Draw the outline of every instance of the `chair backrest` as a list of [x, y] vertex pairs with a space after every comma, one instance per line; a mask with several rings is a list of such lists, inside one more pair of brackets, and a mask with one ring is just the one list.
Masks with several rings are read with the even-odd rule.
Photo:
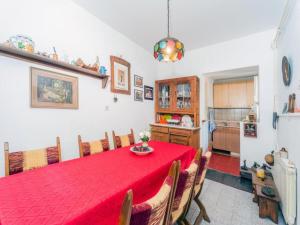
[[170, 220], [173, 225], [179, 218], [185, 214], [189, 206], [190, 200], [192, 197], [193, 191], [194, 189], [195, 179], [198, 171], [201, 152], [197, 151], [193, 160], [188, 168], [183, 171], [180, 171], [177, 184], [176, 190], [174, 195], [174, 199], [171, 212], [171, 216]]
[[60, 139], [58, 136], [56, 139], [56, 146], [33, 150], [21, 151], [13, 152], [9, 153], [9, 146], [8, 142], [4, 142], [5, 165], [5, 172], [6, 176], [11, 175], [29, 170], [46, 166], [52, 164], [57, 163], [61, 161], [61, 150]]
[[107, 151], [110, 149], [108, 135], [106, 131], [105, 133], [105, 138], [103, 139], [91, 141], [82, 141], [82, 139], [80, 135], [78, 135], [78, 140], [80, 157], [84, 157], [90, 155], [100, 153], [106, 151]]
[[130, 133], [125, 135], [116, 135], [114, 131], [112, 131], [113, 140], [115, 149], [123, 147], [125, 147], [135, 144], [133, 129], [130, 129]]
[[206, 151], [204, 155], [201, 156], [201, 158], [199, 168], [198, 175], [197, 173], [195, 184], [195, 195], [196, 195], [200, 194], [205, 178], [208, 167], [209, 162], [212, 154], [210, 151]]
[[132, 206], [132, 190], [128, 191], [122, 205], [121, 214], [119, 218], [119, 225], [166, 225], [169, 217], [168, 212], [169, 206], [174, 188], [175, 184], [176, 177], [179, 171], [178, 163], [174, 161], [169, 171], [169, 173], [160, 189], [156, 195], [150, 199], [142, 203], [138, 204]]

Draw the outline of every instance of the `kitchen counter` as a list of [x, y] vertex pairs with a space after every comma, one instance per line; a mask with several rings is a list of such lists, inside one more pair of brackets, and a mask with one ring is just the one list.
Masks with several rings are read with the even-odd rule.
[[200, 130], [200, 127], [186, 127], [178, 125], [163, 124], [157, 123], [152, 123], [149, 125], [158, 126], [172, 128], [182, 129], [187, 130], [192, 130], [192, 131], [196, 130]]

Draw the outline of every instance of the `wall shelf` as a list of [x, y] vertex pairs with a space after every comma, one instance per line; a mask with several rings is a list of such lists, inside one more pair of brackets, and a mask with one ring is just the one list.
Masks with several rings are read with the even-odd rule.
[[31, 53], [25, 52], [25, 51], [0, 45], [0, 54], [3, 55], [21, 60], [32, 62], [40, 64], [66, 70], [88, 76], [98, 79], [102, 79], [102, 88], [106, 87], [109, 76], [107, 75], [102, 75], [97, 72], [83, 68], [67, 63], [60, 61], [55, 60], [39, 55]]
[[300, 117], [300, 113], [286, 113], [282, 114], [277, 115], [280, 117]]

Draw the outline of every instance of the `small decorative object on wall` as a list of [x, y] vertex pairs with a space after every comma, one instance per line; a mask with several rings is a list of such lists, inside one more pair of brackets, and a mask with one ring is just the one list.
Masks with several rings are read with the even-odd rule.
[[143, 77], [136, 75], [134, 75], [134, 86], [136, 87], [143, 88]]
[[134, 100], [137, 101], [141, 101], [142, 103], [143, 99], [143, 91], [136, 89], [134, 89]]
[[129, 63], [121, 58], [115, 56], [111, 56], [110, 58], [111, 66], [111, 91], [115, 93], [125, 94], [129, 95], [131, 94], [130, 77], [130, 63]]
[[255, 123], [251, 123], [252, 122], [248, 123], [244, 123], [244, 136], [247, 137], [252, 137], [256, 138], [257, 136], [257, 124]]
[[285, 85], [285, 86], [289, 86], [291, 82], [291, 70], [289, 62], [286, 56], [284, 56], [282, 60], [282, 71], [283, 81]]
[[144, 85], [144, 99], [149, 100], [153, 100], [153, 87], [148, 86]]
[[78, 109], [78, 78], [57, 73], [32, 67], [31, 70], [31, 107], [36, 108], [55, 108], [74, 109]]
[[293, 94], [289, 95], [288, 111], [290, 113], [294, 113], [295, 109], [295, 106], [296, 96], [294, 92]]
[[75, 65], [76, 65], [83, 68], [97, 72], [99, 71], [100, 65], [99, 58], [97, 55], [96, 60], [96, 61], [91, 67], [90, 63], [89, 65], [85, 64], [83, 60], [80, 58], [77, 59], [75, 63]]

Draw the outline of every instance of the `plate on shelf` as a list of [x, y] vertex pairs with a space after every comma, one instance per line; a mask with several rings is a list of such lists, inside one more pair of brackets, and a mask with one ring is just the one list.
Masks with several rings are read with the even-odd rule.
[[134, 146], [130, 148], [130, 151], [137, 155], [146, 155], [151, 153], [155, 150], [154, 149], [150, 147], [145, 147], [147, 148], [140, 146]]

